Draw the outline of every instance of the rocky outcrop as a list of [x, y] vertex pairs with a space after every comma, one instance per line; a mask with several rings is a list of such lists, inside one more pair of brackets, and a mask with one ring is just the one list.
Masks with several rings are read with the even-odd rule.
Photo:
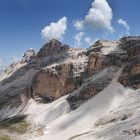
[[108, 68], [107, 68], [96, 73], [96, 75], [94, 75], [88, 79], [77, 89], [73, 92], [67, 97], [67, 101], [68, 101], [71, 107], [71, 109], [75, 109], [77, 108], [86, 101], [92, 97], [96, 95], [109, 85], [113, 79], [114, 77], [115, 79], [116, 74], [119, 69], [118, 67], [110, 67]]
[[33, 91], [33, 95], [34, 97], [38, 96], [42, 98], [43, 100], [43, 102], [49, 102], [54, 100], [60, 97], [70, 93], [79, 87], [80, 87], [83, 82], [84, 76], [83, 77], [84, 71], [84, 61], [82, 62], [74, 61], [74, 62], [69, 60], [69, 61], [63, 63], [50, 66], [47, 67], [40, 70], [36, 75], [33, 81], [32, 89]]
[[28, 62], [32, 59], [36, 57], [36, 52], [34, 51], [36, 50], [30, 49], [25, 52], [21, 61], [23, 63]]
[[40, 57], [38, 58], [43, 57], [52, 56], [57, 54], [61, 54], [64, 53], [69, 50], [69, 46], [64, 44], [63, 44], [57, 40], [54, 39], [44, 45], [40, 50], [37, 55], [37, 57]]
[[90, 54], [88, 59], [87, 68], [87, 72], [89, 77], [93, 76], [93, 74], [94, 74], [106, 67], [105, 64], [105, 57], [100, 53], [96, 53], [94, 52]]
[[130, 37], [132, 36], [128, 37], [125, 37], [120, 40], [120, 46], [123, 50], [127, 51], [128, 57], [129, 55], [129, 60], [134, 59], [132, 58], [140, 53], [140, 37], [138, 36], [132, 37], [134, 36]]
[[119, 81], [125, 86], [128, 86], [132, 88], [136, 89], [140, 88], [140, 37], [125, 37], [121, 39], [121, 43], [120, 44], [121, 48], [125, 50], [127, 52], [128, 56], [127, 62], [123, 72], [121, 76]]

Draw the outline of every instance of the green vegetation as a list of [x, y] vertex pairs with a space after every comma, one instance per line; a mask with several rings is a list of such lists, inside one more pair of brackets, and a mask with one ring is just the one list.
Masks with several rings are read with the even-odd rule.
[[0, 140], [13, 140], [11, 139], [7, 136], [0, 136]]
[[0, 130], [4, 130], [5, 129], [9, 131], [10, 132], [14, 133], [14, 132], [22, 134], [26, 133], [26, 132], [28, 129], [30, 125], [26, 122], [25, 118], [27, 117], [25, 116], [19, 116], [17, 117], [9, 118], [4, 120], [1, 122], [0, 123]]

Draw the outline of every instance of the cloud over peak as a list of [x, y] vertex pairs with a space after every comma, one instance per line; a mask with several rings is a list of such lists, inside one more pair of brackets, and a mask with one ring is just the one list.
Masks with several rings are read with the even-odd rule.
[[84, 32], [81, 32], [77, 33], [74, 37], [75, 41], [75, 45], [73, 45], [77, 48], [81, 46], [81, 41], [85, 33]]
[[41, 34], [43, 38], [47, 41], [53, 39], [63, 39], [63, 35], [65, 34], [67, 27], [67, 18], [65, 17], [63, 17], [60, 19], [55, 23], [52, 22], [51, 24], [43, 28], [45, 29], [42, 29]]
[[127, 22], [127, 21], [124, 20], [120, 18], [118, 21], [118, 24], [122, 25], [125, 29], [126, 30], [126, 34], [129, 35], [130, 33], [129, 34], [130, 28]]
[[111, 8], [106, 0], [96, 0], [92, 3], [92, 7], [89, 10], [87, 14], [83, 20], [79, 21], [77, 20], [74, 25], [76, 28], [77, 29], [83, 29], [81, 28], [86, 27], [90, 28], [88, 27], [95, 29], [104, 29], [109, 30], [112, 34], [114, 31], [114, 30], [111, 24], [112, 23], [113, 13]]

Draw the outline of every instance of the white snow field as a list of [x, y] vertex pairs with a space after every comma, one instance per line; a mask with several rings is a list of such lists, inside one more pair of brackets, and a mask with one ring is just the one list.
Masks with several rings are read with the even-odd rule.
[[[27, 106], [24, 111], [24, 113], [29, 115], [28, 120], [34, 124], [40, 126], [44, 127], [44, 134], [41, 136], [33, 136], [28, 139], [31, 140], [100, 140], [105, 139], [108, 134], [112, 136], [113, 136], [113, 132], [112, 134], [106, 132], [106, 134], [102, 133], [102, 137], [97, 135], [98, 134], [104, 130], [103, 125], [100, 126], [100, 122], [102, 125], [102, 118], [107, 121], [107, 120], [111, 119], [106, 116], [111, 115], [112, 111], [119, 110], [120, 111], [120, 115], [122, 115], [120, 110], [124, 108], [126, 109], [129, 108], [129, 103], [131, 104], [131, 102], [133, 98], [127, 99], [132, 96], [136, 91], [130, 89], [124, 88], [121, 84], [117, 82], [117, 80], [122, 70], [121, 68], [117, 74], [115, 78], [108, 87], [107, 87], [101, 92], [92, 98], [82, 105], [77, 109], [73, 111], [71, 111], [69, 105], [66, 100], [67, 95], [49, 104], [39, 104], [32, 100], [30, 100]], [[126, 99], [128, 103], [126, 106], [124, 102], [125, 101], [126, 101]], [[96, 134], [93, 132], [95, 131], [99, 132]], [[119, 130], [115, 130], [118, 131], [119, 133]], [[114, 138], [110, 139], [111, 140]]]

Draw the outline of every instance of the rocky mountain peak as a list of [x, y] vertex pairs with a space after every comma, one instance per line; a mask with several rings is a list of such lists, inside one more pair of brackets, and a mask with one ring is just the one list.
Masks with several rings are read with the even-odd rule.
[[34, 51], [31, 47], [30, 49], [25, 52], [24, 54], [21, 62], [24, 62], [22, 63], [27, 62], [30, 60], [30, 59], [35, 57], [36, 55], [35, 49]]
[[69, 50], [70, 47], [68, 45], [64, 44], [63, 44], [59, 41], [55, 39], [50, 40], [49, 42], [45, 43], [45, 44], [40, 50], [37, 55], [39, 57], [45, 57], [55, 55], [62, 53], [63, 53]]
[[[49, 46], [54, 47], [58, 47], [62, 45], [62, 44], [59, 40], [55, 39], [53, 39], [48, 42]], [[47, 45], [44, 47], [49, 47]], [[47, 44], [47, 43], [46, 42], [46, 44]]]
[[118, 46], [119, 42], [120, 41], [113, 41], [103, 40], [99, 40], [92, 46], [94, 47], [99, 46], [97, 47], [101, 46], [99, 47], [105, 47]]

